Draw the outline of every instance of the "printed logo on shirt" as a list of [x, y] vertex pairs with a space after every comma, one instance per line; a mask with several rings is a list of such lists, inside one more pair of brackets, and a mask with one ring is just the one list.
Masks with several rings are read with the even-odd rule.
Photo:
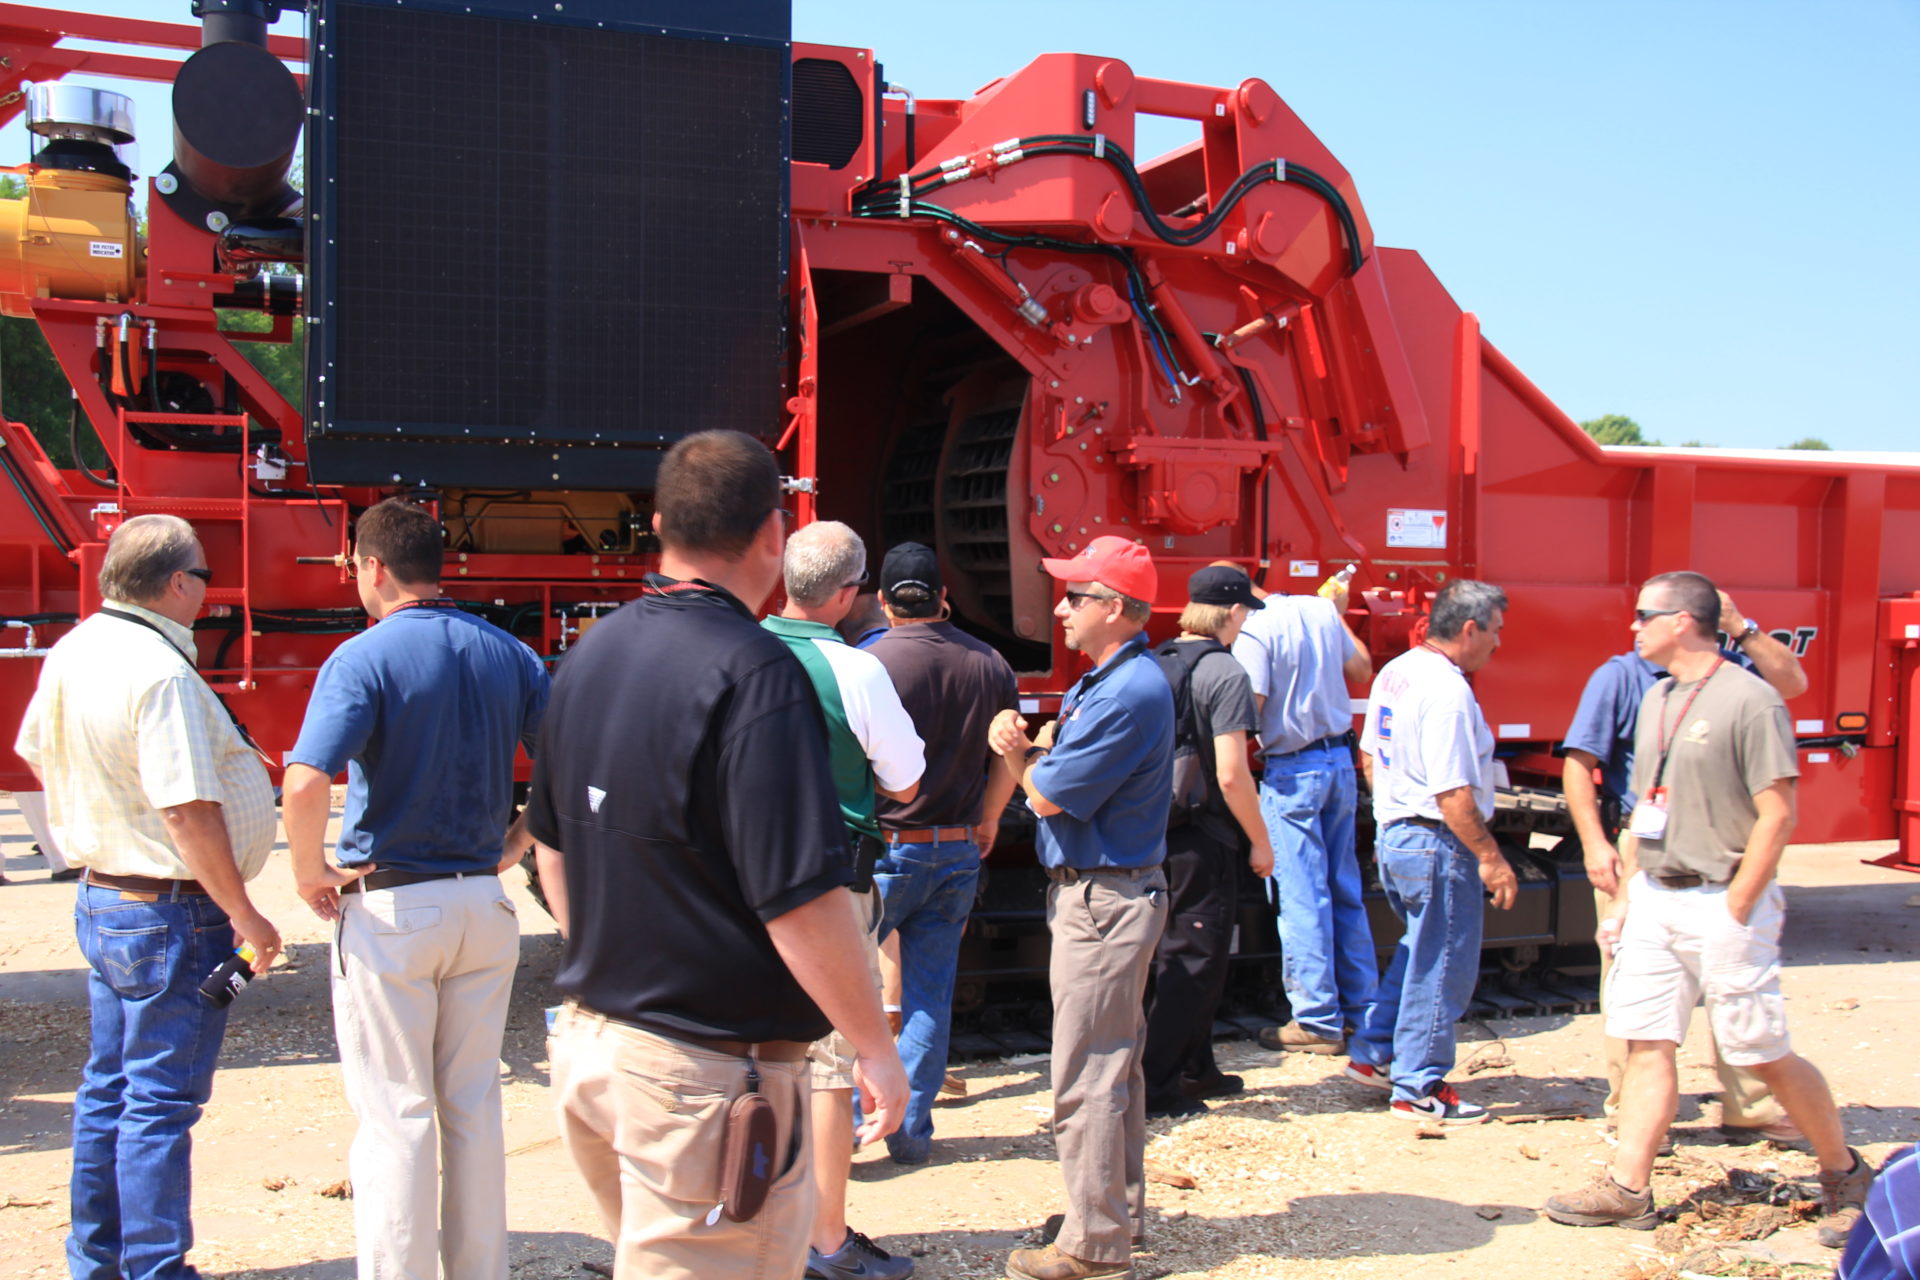
[[1377, 740], [1377, 756], [1381, 764], [1387, 768], [1392, 768], [1391, 749], [1393, 711], [1389, 706], [1379, 706], [1378, 711], [1376, 736]]
[[588, 786], [587, 793], [590, 811], [597, 814], [600, 810], [602, 804], [608, 793], [604, 790], [593, 786]]
[[1707, 742], [1709, 733], [1709, 721], [1704, 718], [1696, 718], [1687, 728], [1683, 740], [1691, 744], [1703, 745]]

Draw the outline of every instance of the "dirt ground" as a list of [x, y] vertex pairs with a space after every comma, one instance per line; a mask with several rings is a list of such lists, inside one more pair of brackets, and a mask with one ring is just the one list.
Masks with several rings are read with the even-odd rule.
[[[1776, 1201], [1781, 1209], [1729, 1215], [1711, 1204], [1658, 1233], [1560, 1228], [1537, 1213], [1545, 1196], [1587, 1180], [1605, 1160], [1599, 1019], [1589, 1015], [1464, 1024], [1459, 1086], [1500, 1115], [1573, 1107], [1584, 1118], [1477, 1126], [1430, 1139], [1385, 1111], [1379, 1095], [1340, 1078], [1341, 1058], [1272, 1055], [1245, 1041], [1221, 1045], [1222, 1065], [1246, 1076], [1247, 1092], [1198, 1118], [1153, 1123], [1148, 1162], [1192, 1187], [1152, 1184], [1147, 1242], [1136, 1263], [1141, 1280], [1163, 1277], [1639, 1277], [1665, 1273], [1825, 1275], [1833, 1260], [1791, 1210], [1815, 1168], [1809, 1155], [1765, 1144], [1741, 1149], [1718, 1141], [1715, 1081], [1700, 1019], [1682, 1053], [1678, 1154], [1656, 1172], [1660, 1200]], [[196, 1265], [225, 1280], [344, 1280], [354, 1274], [351, 1203], [339, 1198], [353, 1122], [341, 1092], [325, 982], [326, 930], [294, 896], [282, 848], [255, 889], [288, 940], [291, 962], [249, 988], [236, 1004], [208, 1113], [195, 1131]], [[1919, 1136], [1920, 878], [1861, 864], [1887, 846], [1795, 846], [1785, 863], [1789, 1008], [1796, 1046], [1827, 1072], [1855, 1143], [1876, 1160]], [[86, 1044], [85, 969], [71, 935], [72, 885], [51, 883], [11, 800], [0, 796], [0, 847], [8, 880], [0, 899], [0, 1272], [20, 1278], [64, 1276], [70, 1103]], [[849, 1219], [891, 1251], [914, 1255], [924, 1280], [999, 1277], [1007, 1249], [1023, 1244], [1060, 1202], [1044, 1057], [969, 1064], [969, 1100], [940, 1108], [933, 1164], [912, 1170], [892, 1165], [881, 1147], [857, 1155]], [[503, 1054], [514, 1278], [580, 1278], [612, 1256], [581, 1186], [553, 1133], [542, 1022], [560, 942], [515, 872], [509, 878], [521, 908], [523, 962]]]

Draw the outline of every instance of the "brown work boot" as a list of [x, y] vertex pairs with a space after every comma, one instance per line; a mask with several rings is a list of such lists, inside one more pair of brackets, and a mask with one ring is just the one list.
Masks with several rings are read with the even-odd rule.
[[1133, 1280], [1134, 1272], [1130, 1261], [1103, 1263], [1080, 1259], [1061, 1250], [1057, 1244], [1049, 1244], [1043, 1248], [1014, 1250], [1009, 1256], [1005, 1272], [1009, 1280]]
[[968, 1084], [964, 1079], [950, 1072], [946, 1072], [937, 1096], [942, 1100], [964, 1100], [968, 1095]]
[[1257, 1039], [1261, 1046], [1273, 1051], [1289, 1051], [1322, 1054], [1337, 1054], [1343, 1052], [1346, 1046], [1344, 1037], [1324, 1037], [1302, 1027], [1296, 1022], [1290, 1022], [1286, 1025], [1259, 1029]]
[[1863, 1212], [1868, 1190], [1876, 1174], [1872, 1166], [1855, 1150], [1849, 1147], [1854, 1163], [1852, 1169], [1843, 1173], [1831, 1173], [1822, 1169], [1819, 1176], [1826, 1213], [1816, 1225], [1816, 1238], [1821, 1245], [1833, 1249], [1843, 1248], [1854, 1224]]
[[1560, 1224], [1578, 1226], [1598, 1226], [1613, 1225], [1639, 1230], [1649, 1230], [1658, 1225], [1659, 1220], [1649, 1189], [1634, 1193], [1619, 1185], [1609, 1173], [1603, 1173], [1590, 1184], [1576, 1191], [1552, 1197], [1543, 1205], [1546, 1216]]

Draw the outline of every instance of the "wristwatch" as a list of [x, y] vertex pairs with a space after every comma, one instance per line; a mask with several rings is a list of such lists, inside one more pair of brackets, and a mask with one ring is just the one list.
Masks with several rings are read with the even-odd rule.
[[1037, 755], [1046, 754], [1048, 749], [1042, 746], [1036, 745], [1031, 745], [1026, 749], [1023, 759], [1026, 761], [1031, 762]]
[[1761, 632], [1760, 624], [1754, 618], [1748, 617], [1744, 619], [1744, 628], [1735, 638], [1735, 643], [1743, 643]]

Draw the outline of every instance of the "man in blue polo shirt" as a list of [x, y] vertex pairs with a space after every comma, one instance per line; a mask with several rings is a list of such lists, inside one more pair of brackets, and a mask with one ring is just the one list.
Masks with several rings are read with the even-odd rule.
[[[532, 743], [549, 693], [545, 667], [526, 645], [441, 596], [442, 537], [438, 519], [416, 504], [392, 498], [371, 508], [356, 521], [353, 566], [361, 602], [376, 625], [337, 648], [319, 672], [299, 739], [287, 758], [282, 807], [298, 892], [322, 918], [337, 921], [330, 980], [346, 1093], [360, 1123], [350, 1153], [360, 1276], [451, 1276], [506, 1280], [504, 1139], [498, 1061], [519, 948], [517, 918], [497, 874], [520, 860], [529, 842], [509, 832], [515, 749]], [[323, 851], [331, 778], [345, 767], [349, 783], [335, 868]]]
[[1013, 1280], [1109, 1280], [1133, 1275], [1129, 1257], [1144, 1224], [1145, 1084], [1142, 1063], [1145, 988], [1152, 957], [1166, 920], [1165, 831], [1171, 800], [1174, 736], [1172, 691], [1145, 643], [1144, 631], [1157, 590], [1157, 573], [1146, 547], [1117, 536], [1102, 536], [1073, 559], [1042, 559], [1046, 572], [1066, 585], [1056, 609], [1069, 648], [1087, 655], [1096, 665], [1068, 691], [1058, 717], [1031, 739], [1017, 710], [997, 714], [988, 740], [1025, 792], [1038, 823], [1037, 852], [1049, 875], [1050, 979], [1053, 1001], [1052, 1080], [1055, 1136], [1067, 1189], [1067, 1209], [1057, 1237], [1044, 1250], [1014, 1250], [1006, 1268]]

